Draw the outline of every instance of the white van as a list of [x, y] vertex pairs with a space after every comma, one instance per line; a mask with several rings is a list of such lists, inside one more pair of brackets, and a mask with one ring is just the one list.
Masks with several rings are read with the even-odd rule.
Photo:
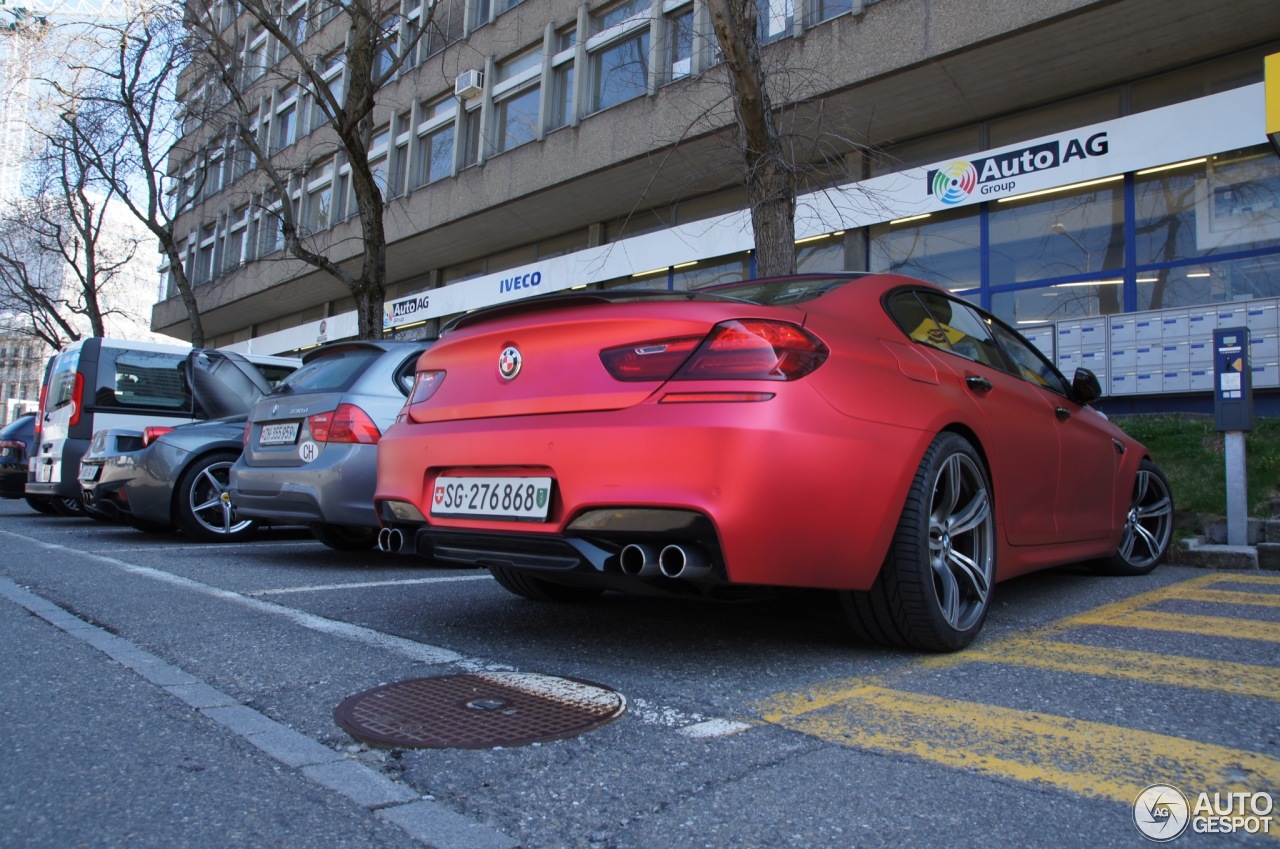
[[38, 499], [46, 498], [55, 511], [71, 516], [82, 512], [79, 464], [95, 432], [109, 428], [143, 429], [154, 424], [171, 426], [240, 413], [298, 366], [298, 359], [258, 356], [184, 346], [93, 337], [70, 343], [51, 359], [47, 367], [36, 424], [35, 445], [29, 459], [26, 495]]

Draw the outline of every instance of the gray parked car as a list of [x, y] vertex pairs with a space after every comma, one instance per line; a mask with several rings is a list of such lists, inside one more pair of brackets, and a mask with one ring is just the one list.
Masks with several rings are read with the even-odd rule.
[[222, 417], [175, 427], [159, 425], [140, 431], [112, 427], [96, 432], [80, 463], [80, 482], [85, 509], [95, 518], [119, 521], [145, 531], [181, 530], [186, 536], [205, 541], [233, 541], [251, 535], [258, 523], [238, 516], [225, 490], [229, 469], [242, 449], [249, 407], [295, 366], [274, 364], [267, 369], [231, 352], [201, 352], [188, 363], [188, 379], [202, 411]]
[[373, 547], [380, 527], [373, 507], [377, 443], [385, 429], [393, 423], [413, 385], [417, 358], [430, 346], [428, 341], [351, 341], [331, 344], [304, 354], [302, 367], [260, 400], [250, 413], [244, 451], [231, 469], [229, 494], [240, 515], [278, 524], [307, 524], [316, 538], [336, 550], [360, 550]]

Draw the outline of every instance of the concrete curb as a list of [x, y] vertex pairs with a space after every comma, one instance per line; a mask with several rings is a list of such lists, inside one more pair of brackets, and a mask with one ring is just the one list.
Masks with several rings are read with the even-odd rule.
[[1170, 552], [1169, 562], [1176, 565], [1225, 570], [1256, 570], [1280, 571], [1280, 542], [1260, 542], [1254, 545], [1230, 545], [1207, 542], [1201, 536], [1184, 540]]

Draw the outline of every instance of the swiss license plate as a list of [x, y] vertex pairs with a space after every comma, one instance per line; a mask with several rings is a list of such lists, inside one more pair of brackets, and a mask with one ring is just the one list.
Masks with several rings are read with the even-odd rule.
[[551, 477], [487, 477], [443, 476], [436, 479], [431, 509], [432, 516], [450, 516], [518, 520], [522, 519], [545, 520], [548, 513], [552, 482]]
[[259, 440], [259, 444], [263, 446], [294, 444], [297, 438], [300, 423], [294, 422], [289, 423], [267, 424], [262, 426]]
[[102, 467], [96, 464], [81, 464], [79, 475], [79, 480], [87, 482], [96, 481], [98, 477]]

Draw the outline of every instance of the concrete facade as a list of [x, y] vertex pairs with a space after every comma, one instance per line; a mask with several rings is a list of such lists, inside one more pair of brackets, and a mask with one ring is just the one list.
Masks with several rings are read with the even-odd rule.
[[[1079, 125], [1132, 113], [1124, 85], [1239, 55], [1261, 80], [1261, 57], [1280, 48], [1280, 5], [1273, 0], [1237, 0], [1225, 5], [1185, 0], [877, 0], [810, 27], [801, 26], [764, 49], [776, 103], [799, 103], [784, 110], [796, 137], [814, 145], [802, 154], [820, 178], [839, 183], [860, 179], [916, 144], [936, 151], [933, 161], [1016, 140], [991, 138], [986, 122], [1004, 119], [1016, 135], [1017, 116], [1062, 111], [1063, 129], [1072, 126], [1073, 104], [1081, 104]], [[446, 179], [408, 190], [387, 206], [389, 300], [475, 275], [524, 265], [542, 255], [534, 246], [562, 237], [574, 247], [587, 247], [742, 207], [723, 68], [696, 58], [694, 74], [602, 111], [584, 115], [532, 142], [489, 156]], [[278, 254], [248, 259], [197, 287], [209, 345], [230, 345], [324, 318], [339, 326], [352, 301], [340, 283]], [[417, 128], [425, 104], [452, 91], [454, 78], [467, 70], [485, 70], [579, 22], [605, 3], [582, 7], [573, 0], [526, 0], [403, 75], [381, 92], [377, 126], [408, 112]], [[179, 220], [194, 238], [233, 205], [234, 186], [207, 198]], [[153, 307], [152, 329], [181, 338], [187, 331], [181, 300], [172, 296]], [[358, 247], [354, 218], [336, 224], [319, 243], [332, 258], [348, 259]], [[588, 76], [585, 48], [579, 47], [578, 83]], [[1187, 83], [1185, 98], [1212, 93]], [[700, 3], [694, 2], [696, 27], [706, 27]], [[1095, 113], [1093, 94], [1108, 104]], [[550, 79], [541, 80], [544, 99], [551, 90]], [[1044, 132], [1043, 119], [1028, 136]], [[481, 106], [492, 117], [492, 100]]]

